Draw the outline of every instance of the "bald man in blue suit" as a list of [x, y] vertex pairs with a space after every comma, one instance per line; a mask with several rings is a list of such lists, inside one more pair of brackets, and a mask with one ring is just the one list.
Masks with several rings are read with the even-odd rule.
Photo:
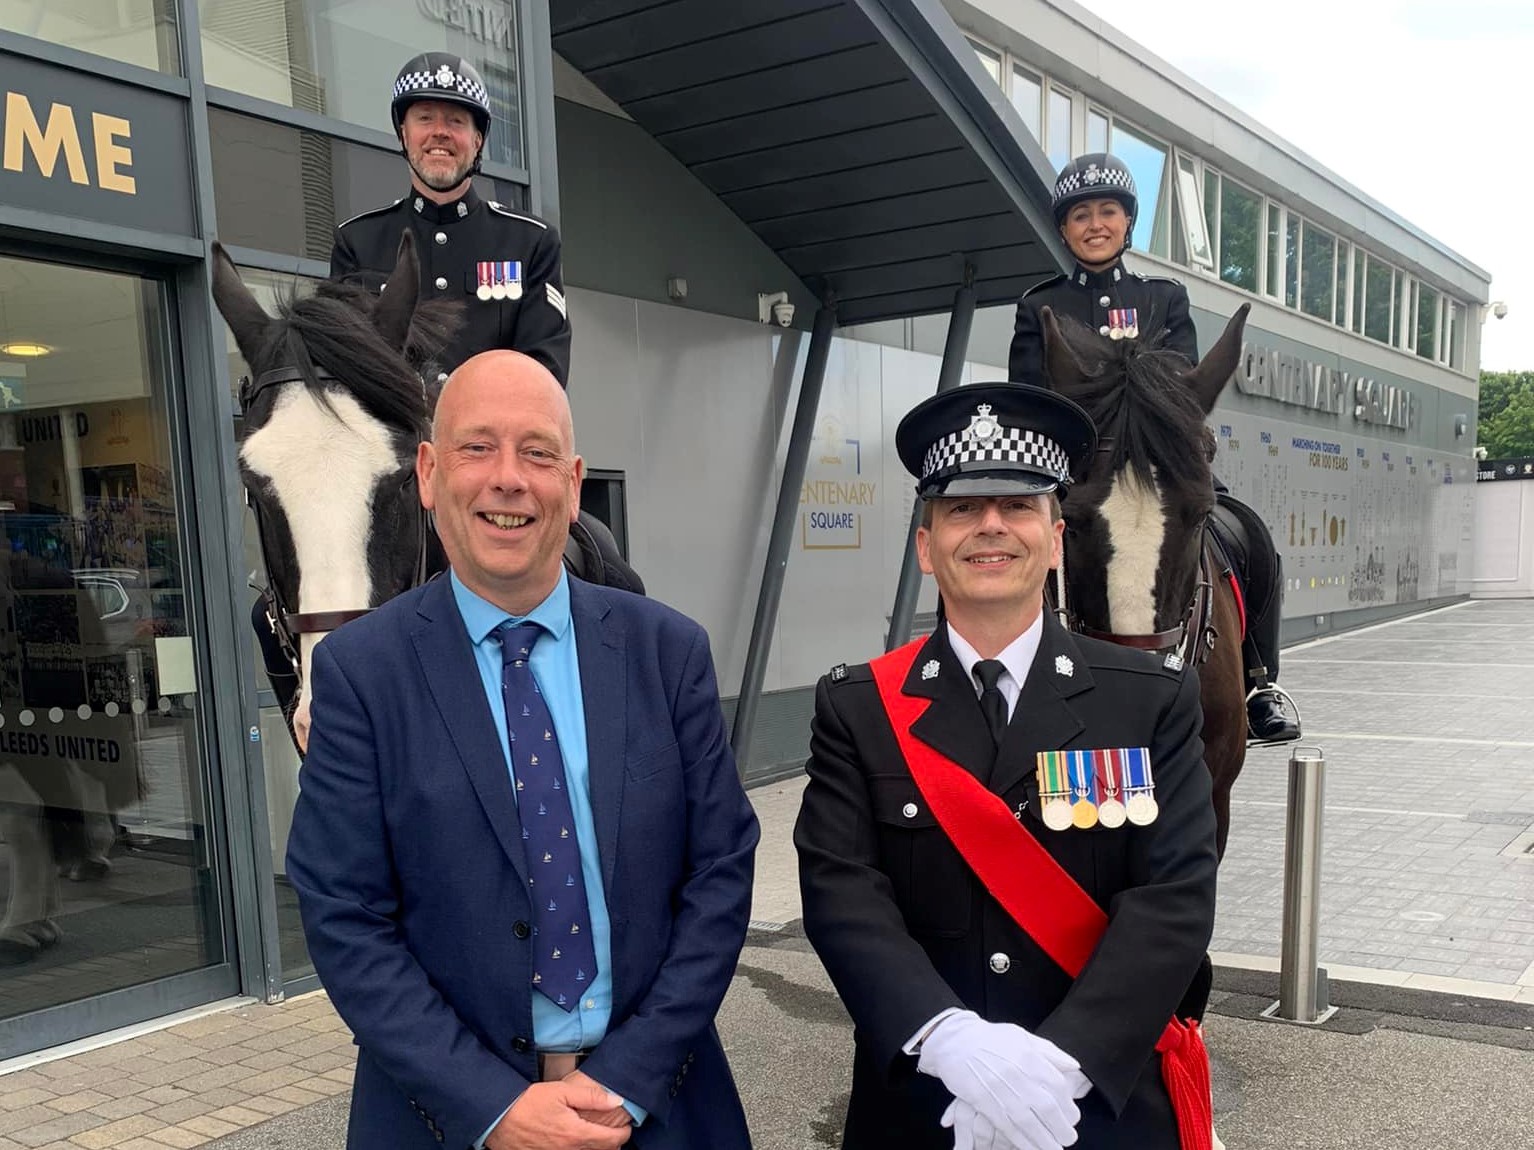
[[543, 367], [516, 352], [488, 352], [465, 363], [446, 384], [416, 466], [423, 502], [433, 513], [452, 570], [329, 636], [314, 652], [312, 732], [287, 860], [316, 970], [359, 1046], [347, 1146], [468, 1150], [749, 1149], [745, 1117], [713, 1020], [728, 987], [747, 930], [757, 826], [728, 748], [707, 636], [695, 622], [654, 601], [569, 579], [560, 561], [583, 475], [564, 392]]

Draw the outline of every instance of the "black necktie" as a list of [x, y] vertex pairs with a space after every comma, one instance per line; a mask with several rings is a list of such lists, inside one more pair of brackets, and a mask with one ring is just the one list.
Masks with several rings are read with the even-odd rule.
[[1005, 665], [998, 660], [988, 659], [977, 662], [972, 671], [981, 687], [980, 706], [998, 748], [1008, 723], [1008, 709], [1006, 700], [998, 685], [1000, 678], [1006, 671]]

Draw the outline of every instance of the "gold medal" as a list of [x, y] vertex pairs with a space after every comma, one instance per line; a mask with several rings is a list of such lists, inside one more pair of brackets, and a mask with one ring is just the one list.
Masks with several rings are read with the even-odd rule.
[[1072, 824], [1079, 829], [1088, 829], [1096, 825], [1098, 820], [1098, 809], [1093, 803], [1086, 799], [1079, 799], [1071, 807]]

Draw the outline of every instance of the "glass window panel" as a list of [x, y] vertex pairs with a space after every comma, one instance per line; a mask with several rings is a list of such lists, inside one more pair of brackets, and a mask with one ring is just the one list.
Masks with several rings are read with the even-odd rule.
[[1413, 280], [1413, 288], [1417, 298], [1416, 351], [1419, 356], [1436, 360], [1438, 356], [1438, 326], [1440, 307], [1440, 296], [1437, 290]]
[[1223, 281], [1255, 293], [1259, 290], [1259, 264], [1263, 210], [1263, 200], [1260, 196], [1226, 179], [1221, 184], [1220, 215], [1220, 276]]
[[226, 961], [215, 845], [223, 840], [211, 814], [210, 787], [198, 738], [201, 705], [180, 513], [182, 502], [172, 438], [164, 287], [153, 279], [0, 257], [0, 343], [20, 341], [52, 349], [43, 357], [0, 356], [0, 527], [6, 544], [0, 579], [0, 790], [0, 899], [8, 934], [0, 952], [0, 1020], [142, 984]]
[[1276, 298], [1280, 293], [1281, 253], [1281, 208], [1276, 204], [1269, 203], [1267, 213], [1267, 243], [1266, 294]]
[[1299, 217], [1289, 212], [1286, 219], [1285, 264], [1285, 282], [1284, 303], [1292, 308], [1298, 306], [1298, 290], [1301, 256], [1301, 223]]
[[1407, 326], [1403, 319], [1405, 303], [1402, 294], [1405, 287], [1405, 282], [1400, 273], [1392, 268], [1392, 282], [1391, 301], [1392, 305], [1390, 342], [1394, 344], [1405, 345], [1404, 333]]
[[[1153, 240], [1161, 201], [1168, 153], [1164, 146], [1145, 137], [1121, 121], [1112, 123], [1110, 150], [1127, 165], [1134, 177], [1139, 203], [1132, 244], [1141, 250], [1157, 250]], [[1159, 254], [1165, 254], [1168, 246], [1163, 238]], [[1162, 222], [1170, 223], [1169, 214]]]
[[401, 65], [418, 53], [435, 49], [461, 55], [480, 72], [488, 90], [494, 118], [483, 155], [490, 162], [525, 168], [516, 5], [495, 0], [469, 4], [432, 0], [259, 0], [198, 0], [202, 29], [202, 49], [207, 83], [286, 106], [302, 109], [394, 134], [389, 105], [392, 86]]
[[1205, 230], [1202, 202], [1199, 195], [1195, 169], [1191, 157], [1179, 156], [1176, 177], [1177, 181], [1176, 214], [1178, 218], [1173, 237], [1174, 252], [1180, 248], [1184, 254], [1178, 262], [1191, 264], [1200, 268], [1212, 269], [1213, 263], [1208, 235]]
[[1366, 293], [1363, 331], [1368, 337], [1388, 343], [1391, 337], [1392, 298], [1394, 290], [1393, 269], [1369, 255], [1366, 262]]
[[[1167, 256], [1180, 265], [1188, 266], [1190, 262], [1183, 215], [1178, 197], [1172, 194], [1164, 198], [1163, 210], [1170, 214], [1170, 219], [1166, 227], [1159, 227], [1153, 232], [1152, 253]], [[1168, 250], [1158, 250], [1157, 244]]]
[[1104, 152], [1108, 150], [1109, 128], [1109, 121], [1106, 115], [1094, 109], [1089, 109], [1087, 115], [1086, 152]]
[[1466, 310], [1462, 304], [1455, 302], [1450, 306], [1449, 327], [1449, 346], [1448, 361], [1451, 367], [1462, 370], [1464, 366], [1463, 357], [1463, 341]]
[[1346, 325], [1348, 313], [1348, 301], [1347, 278], [1351, 245], [1345, 242], [1338, 242], [1335, 266], [1334, 322], [1342, 326]]
[[169, 74], [181, 74], [175, 0], [0, 0], [0, 29]]
[[[408, 171], [399, 155], [211, 107], [209, 113], [214, 182], [220, 237], [222, 242], [329, 262], [335, 224], [358, 213], [382, 205], [408, 190]], [[480, 176], [474, 183], [482, 196], [518, 207], [523, 203], [521, 186]]]
[[1057, 173], [1071, 160], [1071, 100], [1070, 95], [1051, 87], [1048, 97], [1048, 116], [1046, 142], [1046, 154]]
[[1000, 54], [973, 40], [968, 41], [976, 54], [977, 58], [984, 69], [999, 86], [1002, 82], [1002, 62]]
[[1041, 118], [1042, 114], [1043, 87], [1040, 78], [1022, 67], [1013, 66], [1011, 101], [1029, 131], [1037, 142], [1042, 142], [1043, 135]]
[[[296, 896], [285, 872], [287, 841], [298, 790], [299, 759], [278, 706], [266, 706], [261, 708], [262, 750], [271, 851], [274, 865], [280, 954], [283, 979], [290, 980], [313, 972], [299, 918]], [[279, 302], [310, 294], [318, 281], [310, 278], [242, 267], [240, 276], [267, 312], [275, 312]], [[246, 506], [243, 518], [244, 571], [256, 586], [266, 586], [267, 578], [254, 512]], [[226, 325], [225, 332], [229, 379], [237, 394], [242, 377], [250, 373]], [[261, 650], [253, 645], [256, 681], [263, 692], [270, 690]], [[255, 589], [249, 590], [245, 619], [258, 598]], [[237, 412], [235, 423], [236, 439], [244, 435], [242, 422]]]
[[1337, 286], [1336, 240], [1333, 235], [1306, 222], [1304, 226], [1303, 238], [1301, 310], [1307, 314], [1331, 322], [1333, 313], [1333, 301]]
[[1216, 173], [1206, 169], [1204, 183], [1204, 214], [1206, 231], [1212, 256], [1217, 256], [1220, 249], [1220, 216], [1219, 205], [1221, 177]]

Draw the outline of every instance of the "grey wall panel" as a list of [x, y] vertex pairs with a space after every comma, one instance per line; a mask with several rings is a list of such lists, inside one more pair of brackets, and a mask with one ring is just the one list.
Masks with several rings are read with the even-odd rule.
[[[677, 306], [755, 321], [759, 292], [788, 291], [798, 310], [796, 325], [807, 328], [816, 302], [787, 266], [702, 184], [636, 124], [565, 100], [556, 100], [565, 284], [643, 300], [667, 302], [667, 277], [685, 277], [689, 295]], [[583, 353], [578, 336], [574, 355]]]

